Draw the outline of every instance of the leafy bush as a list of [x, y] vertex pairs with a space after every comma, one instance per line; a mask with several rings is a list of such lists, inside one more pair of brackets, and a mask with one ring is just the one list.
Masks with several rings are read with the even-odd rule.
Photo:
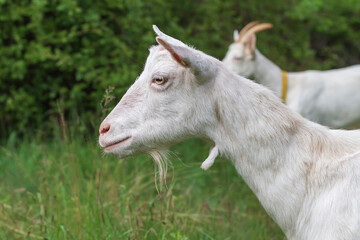
[[286, 70], [323, 69], [336, 68], [360, 62], [360, 31], [360, 4], [359, 0], [335, 1], [314, 0], [290, 1], [276, 0], [272, 1], [250, 0], [237, 1], [205, 0], [200, 1], [126, 0], [26, 0], [0, 0], [0, 131], [0, 136], [4, 138], [11, 133], [35, 133], [48, 135], [70, 124], [76, 133], [83, 134], [95, 130], [104, 114], [100, 103], [106, 90], [111, 86], [116, 88], [112, 93], [118, 100], [141, 71], [147, 55], [149, 46], [155, 43], [151, 25], [156, 24], [165, 32], [193, 45], [207, 53], [219, 58], [223, 57], [231, 40], [233, 28], [240, 28], [250, 21], [255, 20], [274, 23], [274, 28], [258, 35], [258, 49]]

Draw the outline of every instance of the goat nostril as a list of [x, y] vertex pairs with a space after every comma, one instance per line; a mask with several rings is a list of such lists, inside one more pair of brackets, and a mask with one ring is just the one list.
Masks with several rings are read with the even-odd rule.
[[106, 124], [103, 126], [101, 126], [100, 130], [100, 134], [103, 134], [109, 131], [110, 129], [110, 124]]

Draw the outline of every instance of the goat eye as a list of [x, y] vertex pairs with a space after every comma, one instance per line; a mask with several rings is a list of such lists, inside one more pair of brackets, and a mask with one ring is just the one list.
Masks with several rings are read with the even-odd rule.
[[154, 82], [158, 85], [164, 85], [162, 84], [166, 83], [167, 79], [164, 77], [156, 77], [153, 79], [153, 83]]

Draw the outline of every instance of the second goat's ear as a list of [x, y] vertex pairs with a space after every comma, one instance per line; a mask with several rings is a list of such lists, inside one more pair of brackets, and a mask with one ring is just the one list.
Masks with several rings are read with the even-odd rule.
[[234, 42], [237, 42], [239, 39], [239, 31], [238, 30], [234, 30], [233, 34]]

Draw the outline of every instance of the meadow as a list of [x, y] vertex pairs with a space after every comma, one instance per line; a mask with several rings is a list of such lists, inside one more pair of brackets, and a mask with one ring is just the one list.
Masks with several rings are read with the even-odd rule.
[[200, 169], [201, 162], [207, 157], [209, 146], [203, 142], [195, 139], [189, 140], [172, 148], [166, 186], [162, 190], [156, 191], [154, 163], [150, 157], [145, 155], [123, 159], [103, 154], [94, 137], [86, 140], [60, 138], [49, 141], [23, 141], [19, 143], [15, 140], [9, 141], [0, 147], [0, 239], [162, 239], [284, 239], [282, 232], [265, 212], [252, 192], [243, 181], [229, 161], [219, 158], [207, 172]]

